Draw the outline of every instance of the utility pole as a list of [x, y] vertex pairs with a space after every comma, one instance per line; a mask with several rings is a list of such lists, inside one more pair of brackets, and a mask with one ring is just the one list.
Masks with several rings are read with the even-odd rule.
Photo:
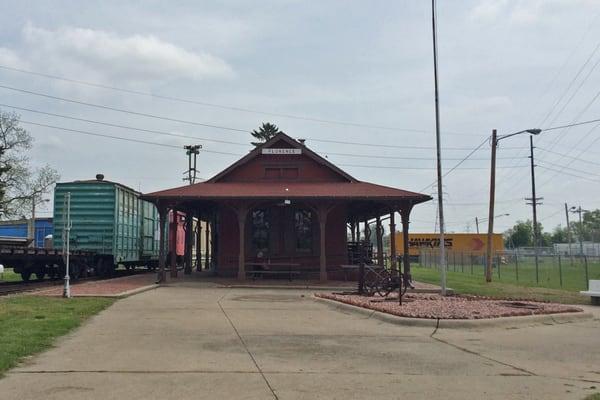
[[[188, 177], [183, 179], [189, 181], [190, 184], [194, 184], [196, 182], [197, 174], [197, 158], [199, 151], [202, 147], [202, 145], [185, 145], [184, 148], [188, 157], [188, 172], [187, 170]], [[193, 157], [193, 162], [191, 161]]]
[[28, 225], [28, 239], [31, 239], [31, 244], [30, 242], [29, 247], [36, 247], [35, 233], [35, 229], [36, 207], [36, 194], [38, 194], [34, 192], [31, 197], [32, 205], [32, 215], [30, 223]]
[[63, 255], [65, 262], [65, 272], [64, 282], [63, 297], [67, 298], [71, 298], [70, 285], [70, 231], [72, 226], [70, 213], [71, 213], [70, 207], [71, 205], [71, 193], [67, 192], [65, 196], [65, 201], [63, 211], [65, 216], [66, 216], [63, 227]]
[[[492, 132], [491, 144], [492, 148], [491, 160], [490, 183], [490, 198], [488, 224], [487, 244], [486, 247], [487, 253], [486, 268], [485, 272], [486, 282], [492, 282], [492, 264], [493, 256], [492, 251], [493, 231], [494, 215], [495, 193], [495, 181], [496, 159], [496, 151], [499, 141], [511, 137], [522, 134], [538, 135], [543, 131], [537, 128], [535, 129], [528, 129], [509, 134], [498, 136], [495, 128]], [[533, 176], [533, 147], [531, 147], [532, 171], [532, 178]], [[530, 136], [530, 143], [532, 143], [532, 136]], [[537, 264], [537, 255], [536, 257], [536, 266]], [[535, 188], [534, 190], [534, 198], [535, 196]], [[535, 218], [535, 210], [534, 212], [534, 220]]]
[[533, 138], [534, 137], [530, 136], [530, 157], [531, 174], [532, 194], [532, 198], [527, 198], [524, 200], [530, 201], [527, 205], [532, 205], [533, 217], [533, 234], [535, 266], [536, 274], [536, 282], [539, 282], [539, 257], [538, 253], [539, 235], [539, 230], [537, 222], [537, 205], [543, 204], [539, 201], [544, 199], [541, 196], [540, 198], [536, 197], [535, 178], [535, 170]]
[[[186, 213], [185, 236], [184, 274], [192, 274], [192, 265], [193, 227], [194, 218], [191, 208], [187, 208]], [[190, 185], [195, 184], [197, 176], [197, 157], [202, 146], [200, 145], [185, 145], [184, 148], [188, 157], [188, 180]], [[200, 252], [200, 248], [196, 248], [196, 252]], [[193, 157], [193, 163], [191, 162]]]
[[573, 261], [572, 244], [572, 238], [570, 225], [569, 218], [568, 206], [566, 202], [565, 203], [565, 211], [567, 228], [567, 232], [569, 247], [569, 253], [571, 264], [572, 267], [574, 263]]
[[493, 257], [492, 250], [493, 232], [495, 197], [495, 183], [496, 161], [496, 152], [498, 143], [497, 134], [497, 129], [492, 129], [492, 146], [491, 159], [490, 182], [490, 197], [489, 206], [488, 229], [486, 248], [486, 267], [485, 274], [486, 282], [492, 282], [492, 263]]
[[584, 251], [583, 250], [583, 233], [582, 214], [588, 211], [583, 209], [582, 208], [580, 204], [579, 207], [572, 207], [571, 210], [574, 213], [578, 213], [579, 215], [579, 232], [578, 237], [579, 235], [580, 251], [580, 256], [583, 260]]
[[479, 228], [479, 224], [478, 217], [475, 217], [476, 227], [477, 234], [480, 234]]
[[443, 204], [442, 165], [441, 156], [440, 118], [439, 111], [438, 73], [437, 46], [436, 11], [436, 0], [432, 0], [432, 22], [433, 44], [434, 72], [435, 119], [436, 131], [437, 180], [438, 196], [438, 207], [440, 230], [440, 257], [441, 279], [441, 295], [446, 296], [446, 271], [445, 248], [445, 237], [444, 233], [445, 229], [444, 223]]

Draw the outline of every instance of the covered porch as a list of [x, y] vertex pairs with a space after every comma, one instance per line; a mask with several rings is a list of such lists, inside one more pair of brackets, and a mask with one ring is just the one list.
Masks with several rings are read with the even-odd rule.
[[[396, 268], [401, 258], [405, 278], [410, 279], [410, 262], [406, 239], [404, 249], [395, 249], [395, 240], [390, 240], [389, 253], [385, 253], [383, 246], [384, 224], [388, 225], [388, 232], [395, 232], [397, 215], [404, 236], [408, 238], [411, 210], [415, 204], [429, 200], [429, 196], [366, 183], [320, 183], [308, 184], [272, 182], [268, 184], [203, 183], [145, 195], [145, 199], [153, 202], [158, 208], [160, 223], [159, 239], [160, 247], [158, 281], [163, 283], [166, 278], [167, 255], [165, 251], [167, 236], [164, 228], [170, 210], [186, 213], [186, 241], [183, 273], [191, 273], [193, 269], [211, 269], [216, 275], [244, 280], [265, 268], [293, 273], [305, 279], [334, 280], [343, 279], [347, 272], [341, 267], [360, 263], [352, 248], [358, 243], [366, 243], [372, 246], [372, 262], [384, 266], [388, 261], [391, 268]], [[176, 277], [178, 273], [176, 262], [170, 263], [170, 276]], [[207, 246], [200, 251], [198, 238], [204, 235]], [[196, 258], [191, 257], [195, 248]]]

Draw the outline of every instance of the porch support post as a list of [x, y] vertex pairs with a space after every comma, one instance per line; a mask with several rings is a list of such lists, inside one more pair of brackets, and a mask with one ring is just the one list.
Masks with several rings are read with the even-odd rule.
[[238, 280], [245, 280], [246, 276], [245, 271], [245, 230], [246, 220], [248, 209], [247, 205], [241, 205], [237, 210], [238, 221], [239, 229], [239, 247], [238, 270]]
[[360, 237], [360, 221], [357, 219], [355, 223], [356, 233], [356, 240], [357, 242], [361, 240]]
[[350, 223], [351, 237], [352, 242], [355, 242], [356, 240], [356, 234], [355, 223], [353, 219]]
[[165, 246], [166, 242], [165, 237], [165, 226], [166, 222], [167, 210], [164, 206], [159, 205], [158, 209], [159, 221], [159, 250], [158, 271], [156, 281], [156, 283], [160, 283], [164, 282], [166, 277], [165, 273], [166, 255]]
[[401, 219], [402, 223], [403, 245], [403, 262], [404, 266], [403, 270], [404, 274], [404, 282], [405, 286], [409, 287], [412, 280], [410, 270], [409, 240], [409, 218], [412, 205], [403, 207], [400, 211]]
[[327, 216], [330, 209], [324, 205], [319, 205], [317, 210], [320, 230], [320, 281], [327, 281], [327, 270], [326, 247], [326, 230]]
[[177, 235], [178, 231], [177, 210], [173, 209], [171, 211], [172, 221], [169, 225], [169, 237], [171, 254], [170, 259], [170, 277], [175, 278], [177, 277]]
[[207, 219], [206, 223], [205, 234], [205, 269], [209, 269], [210, 267], [210, 259], [211, 255], [213, 255], [211, 244], [211, 230], [212, 228], [210, 219]]
[[185, 255], [184, 274], [188, 275], [192, 273], [192, 258], [193, 236], [193, 226], [194, 214], [191, 208], [186, 209], [186, 219], [185, 242]]
[[198, 215], [197, 223], [196, 228], [196, 270], [201, 272], [202, 268], [202, 248], [201, 244], [202, 232], [202, 220], [200, 219], [200, 215]]
[[383, 266], [384, 264], [383, 249], [383, 227], [381, 223], [381, 219], [378, 215], [376, 218], [376, 223], [377, 257], [377, 262], [379, 266]]
[[390, 222], [389, 226], [390, 232], [390, 258], [393, 272], [397, 270], [397, 259], [396, 261], [397, 256], [396, 249], [395, 234], [396, 230], [395, 219], [395, 211], [390, 213]]

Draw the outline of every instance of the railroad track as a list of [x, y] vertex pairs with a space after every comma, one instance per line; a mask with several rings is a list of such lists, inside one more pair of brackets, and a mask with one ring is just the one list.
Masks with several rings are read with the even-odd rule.
[[[29, 292], [51, 287], [60, 286], [64, 285], [64, 280], [60, 279], [47, 279], [40, 281], [33, 281], [25, 282], [21, 281], [9, 282], [4, 282], [0, 283], [0, 296], [12, 294]], [[117, 270], [113, 276], [107, 277], [96, 277], [96, 276], [85, 278], [81, 278], [77, 280], [71, 280], [71, 284], [75, 284], [92, 281], [106, 280], [146, 273], [150, 273], [150, 271], [144, 270]]]

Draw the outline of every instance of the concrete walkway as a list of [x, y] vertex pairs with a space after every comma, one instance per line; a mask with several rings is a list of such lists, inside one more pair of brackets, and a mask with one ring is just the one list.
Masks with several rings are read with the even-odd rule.
[[313, 300], [310, 291], [265, 289], [230, 289], [211, 287], [207, 284], [187, 282], [152, 290], [119, 301], [69, 336], [60, 340], [57, 347], [34, 358], [0, 380], [0, 399], [11, 399], [309, 399], [582, 399], [585, 395], [600, 391], [600, 366], [600, 320], [515, 329], [443, 330], [397, 326], [352, 313], [345, 313]]

